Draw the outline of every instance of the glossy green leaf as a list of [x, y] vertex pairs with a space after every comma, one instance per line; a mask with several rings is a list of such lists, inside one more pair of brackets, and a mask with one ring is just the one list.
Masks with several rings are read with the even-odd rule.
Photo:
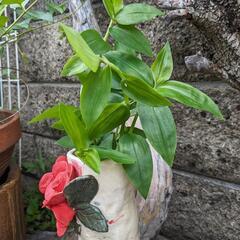
[[64, 128], [62, 123], [61, 120], [59, 120], [55, 122], [51, 125], [51, 128], [62, 131], [64, 131]]
[[111, 28], [110, 31], [111, 35], [115, 40], [131, 49], [133, 49], [139, 52], [151, 57], [152, 56], [152, 52], [150, 43], [148, 39], [146, 38], [142, 32], [133, 26], [123, 26], [119, 25]]
[[103, 0], [103, 3], [107, 11], [109, 16], [113, 19], [114, 19], [115, 15], [122, 9], [123, 5], [123, 0]]
[[10, 5], [11, 4], [21, 4], [25, 1], [23, 0], [2, 0], [1, 3], [2, 4]]
[[145, 135], [151, 144], [156, 150], [171, 167], [174, 160], [176, 150], [177, 140], [176, 128], [174, 120], [171, 112], [168, 107], [152, 107], [139, 103], [137, 105], [137, 109]]
[[105, 56], [109, 61], [115, 65], [124, 73], [130, 76], [132, 76], [143, 80], [153, 86], [154, 81], [151, 69], [146, 64], [136, 57], [130, 54], [127, 54], [123, 52], [116, 51], [113, 51], [106, 53]]
[[101, 147], [95, 147], [95, 148], [98, 152], [101, 159], [104, 160], [112, 160], [120, 164], [132, 164], [136, 162], [136, 159], [133, 157], [129, 155], [116, 150], [103, 148]]
[[4, 16], [0, 16], [0, 27], [4, 27], [7, 22], [8, 22], [8, 17]]
[[134, 56], [135, 56], [137, 55], [134, 49], [132, 49], [121, 43], [117, 41], [115, 43], [115, 50], [119, 52], [124, 52], [122, 53], [130, 54]]
[[211, 113], [216, 117], [223, 119], [223, 117], [219, 108], [210, 97], [209, 97], [204, 93], [188, 84], [176, 81], [168, 81], [158, 86], [158, 92], [162, 95], [166, 97], [171, 98], [187, 106], [197, 109], [210, 112]]
[[27, 14], [28, 18], [30, 18], [36, 20], [40, 20], [52, 22], [53, 20], [53, 15], [51, 13], [37, 10], [30, 10], [32, 11], [28, 11]]
[[121, 124], [123, 123], [129, 118], [130, 114], [128, 107], [121, 103], [113, 103], [115, 104], [110, 104], [106, 107], [102, 113], [93, 125], [89, 131], [89, 135], [91, 139], [93, 139], [99, 137], [104, 134], [111, 131]]
[[93, 51], [95, 54], [99, 54], [100, 55], [105, 53], [111, 50], [111, 48], [110, 44], [104, 41], [100, 34], [96, 30], [90, 29], [89, 30], [83, 31], [81, 34], [82, 37], [89, 46]]
[[79, 209], [81, 204], [88, 203], [90, 203], [96, 195], [99, 189], [99, 186], [97, 181], [95, 177], [90, 175], [84, 175], [86, 176], [81, 176], [76, 178], [69, 182], [67, 186], [64, 189], [64, 195], [68, 202], [69, 206], [75, 209]]
[[158, 55], [152, 66], [152, 70], [155, 78], [156, 83], [160, 83], [169, 80], [172, 74], [173, 70], [173, 60], [172, 56], [171, 49], [169, 42], [167, 42], [163, 48], [162, 48], [158, 54]]
[[116, 17], [116, 21], [120, 24], [125, 25], [132, 25], [148, 21], [158, 16], [163, 16], [164, 14], [163, 12], [153, 6], [142, 3], [133, 3], [135, 4], [130, 4], [125, 6], [117, 15]]
[[35, 123], [48, 119], [58, 119], [59, 117], [59, 105], [56, 105], [44, 111], [40, 114], [35, 117], [30, 121], [27, 123], [31, 124]]
[[56, 140], [56, 144], [57, 144], [62, 147], [66, 148], [70, 148], [71, 149], [75, 147], [70, 137], [69, 136], [65, 136], [61, 138], [57, 141]]
[[96, 72], [98, 69], [100, 63], [100, 59], [99, 58], [92, 50], [88, 45], [80, 34], [72, 28], [67, 26], [63, 24], [60, 24], [60, 29], [65, 33], [68, 40], [73, 49], [76, 53], [77, 55], [83, 62], [87, 66], [94, 72]]
[[108, 223], [104, 216], [100, 210], [99, 208], [90, 204], [83, 204], [79, 206], [81, 207], [80, 208], [76, 213], [77, 217], [83, 225], [91, 230], [98, 232], [108, 232]]
[[101, 161], [98, 153], [96, 149], [92, 148], [88, 148], [90, 149], [85, 150], [82, 157], [82, 154], [77, 152], [76, 155], [79, 156], [80, 159], [84, 161], [85, 165], [86, 164], [93, 170], [97, 173], [99, 174], [101, 169]]
[[150, 148], [149, 147], [147, 141], [142, 137], [138, 135], [134, 134], [125, 134], [120, 138], [119, 143], [119, 147], [120, 151], [130, 155], [136, 158], [136, 163], [129, 165], [124, 165], [124, 168], [129, 178], [133, 184], [138, 190], [142, 196], [146, 199], [147, 198], [151, 183], [152, 179], [153, 171], [153, 165]]
[[90, 78], [83, 84], [83, 86], [80, 99], [80, 107], [83, 119], [85, 123], [88, 128], [95, 122], [106, 106], [108, 102], [111, 90], [112, 78], [112, 73], [110, 67], [106, 67], [105, 69], [99, 69], [97, 73], [96, 74], [92, 74]]
[[136, 101], [139, 102], [152, 106], [156, 107], [157, 106], [170, 106], [171, 102], [160, 94], [155, 89], [150, 86], [145, 82], [139, 79], [131, 77], [128, 77], [128, 79], [122, 81], [122, 88], [124, 93], [131, 98]]
[[84, 125], [81, 120], [77, 115], [76, 112], [70, 109], [65, 105], [64, 104], [60, 104], [60, 119], [68, 136], [70, 137], [76, 148], [79, 151], [88, 147], [88, 137], [87, 132]]
[[88, 69], [87, 67], [81, 60], [77, 55], [73, 55], [75, 56], [70, 57], [64, 66], [62, 72], [61, 71], [61, 76], [65, 77], [70, 76], [76, 75], [81, 73], [87, 70]]
[[60, 3], [49, 2], [51, 3], [47, 3], [48, 10], [52, 13], [58, 13], [63, 14], [66, 10], [66, 3], [58, 4]]

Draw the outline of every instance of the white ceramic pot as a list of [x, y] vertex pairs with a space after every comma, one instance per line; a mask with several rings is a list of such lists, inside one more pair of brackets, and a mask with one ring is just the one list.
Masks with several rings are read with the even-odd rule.
[[136, 191], [130, 182], [127, 176], [124, 171], [122, 166], [112, 161], [103, 161], [101, 164], [101, 173], [98, 175], [87, 166], [78, 158], [74, 154], [74, 149], [67, 154], [68, 161], [79, 166], [83, 167], [83, 175], [91, 175], [95, 176], [98, 181], [99, 185], [99, 190], [96, 196], [92, 202], [92, 204], [98, 207], [103, 213], [107, 220], [116, 220], [116, 222], [109, 225], [109, 232], [105, 233], [101, 233], [95, 232], [84, 227], [82, 229], [81, 236], [79, 236], [79, 240], [140, 240], [139, 231], [139, 221], [138, 210], [136, 202]]

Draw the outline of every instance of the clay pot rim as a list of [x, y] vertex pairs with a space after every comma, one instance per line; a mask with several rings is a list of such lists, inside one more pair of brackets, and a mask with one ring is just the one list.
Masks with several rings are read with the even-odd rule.
[[[4, 129], [5, 128], [10, 125], [11, 125], [15, 122], [19, 120], [20, 118], [18, 113], [16, 114], [14, 113], [17, 113], [9, 110], [0, 110], [0, 114], [1, 112], [3, 113], [5, 113], [9, 116], [5, 117], [10, 119], [5, 120], [7, 121], [5, 123], [3, 118], [2, 122], [3, 121], [2, 125], [0, 122], [0, 130]], [[13, 115], [12, 117], [10, 116]]]

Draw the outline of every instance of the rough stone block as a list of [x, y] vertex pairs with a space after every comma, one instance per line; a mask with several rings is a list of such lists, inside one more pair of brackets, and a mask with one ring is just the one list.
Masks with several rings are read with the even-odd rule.
[[180, 169], [205, 175], [238, 183], [240, 183], [240, 136], [240, 96], [238, 92], [227, 85], [223, 83], [211, 83], [206, 84], [198, 84], [197, 87], [205, 92], [213, 98], [219, 105], [226, 120], [222, 121], [213, 118], [210, 114], [184, 107], [178, 104], [174, 106], [174, 116], [177, 123], [178, 135], [178, 145], [176, 159], [174, 167]]
[[175, 171], [174, 178], [174, 183], [175, 189], [172, 198], [169, 210], [168, 218], [162, 229], [163, 235], [169, 237], [170, 239], [185, 240], [239, 240], [240, 222], [240, 185], [233, 184], [200, 176], [179, 171]]
[[[20, 49], [24, 53], [28, 60], [23, 61], [21, 58], [21, 77], [28, 82], [58, 82], [71, 81], [74, 79], [70, 79], [62, 78], [60, 75], [62, 69], [67, 60], [72, 54], [71, 48], [65, 39], [60, 39], [61, 34], [58, 29], [59, 23], [54, 24], [46, 27], [40, 28], [45, 23], [40, 22], [32, 24], [32, 28], [38, 28], [31, 33], [25, 35], [23, 39], [19, 43]], [[71, 18], [63, 21], [60, 20], [67, 15], [60, 15], [54, 20], [63, 22], [67, 24], [71, 25]]]

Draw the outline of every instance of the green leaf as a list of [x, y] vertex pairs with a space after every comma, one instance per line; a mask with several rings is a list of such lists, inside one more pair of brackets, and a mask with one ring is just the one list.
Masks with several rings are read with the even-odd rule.
[[169, 43], [168, 41], [165, 45], [158, 54], [158, 55], [152, 66], [152, 70], [155, 78], [156, 83], [159, 83], [164, 82], [170, 79], [171, 76], [173, 71], [173, 61], [171, 52], [171, 48]]
[[51, 128], [62, 131], [64, 131], [64, 128], [62, 123], [61, 120], [59, 120], [55, 122], [51, 125]]
[[[13, 28], [15, 30], [25, 29], [29, 28], [29, 26], [31, 19], [26, 19], [21, 22], [15, 24]], [[24, 53], [20, 53], [23, 55], [21, 56], [25, 56], [27, 54]]]
[[163, 16], [164, 14], [163, 12], [153, 6], [141, 3], [134, 3], [136, 4], [131, 4], [127, 5], [118, 13], [116, 17], [116, 21], [120, 24], [125, 25], [132, 25], [148, 21], [158, 16]]
[[80, 156], [77, 151], [76, 155], [80, 158], [93, 170], [97, 173], [99, 174], [101, 169], [101, 164], [100, 166], [101, 161], [98, 153], [96, 149], [92, 148], [88, 148], [90, 149], [84, 150], [83, 157], [80, 153]]
[[35, 20], [40, 20], [52, 22], [53, 21], [53, 17], [51, 13], [42, 11], [34, 10], [29, 11], [27, 12], [27, 16]]
[[81, 120], [77, 115], [75, 111], [73, 111], [63, 104], [60, 104], [60, 118], [66, 132], [68, 136], [69, 136], [76, 147], [77, 150], [80, 151], [83, 149], [86, 149], [88, 146], [88, 137], [87, 132], [84, 125]]
[[4, 27], [7, 22], [8, 22], [8, 17], [4, 16], [0, 16], [0, 27]]
[[101, 147], [95, 147], [95, 148], [98, 152], [101, 159], [104, 160], [112, 160], [120, 164], [132, 164], [136, 162], [136, 159], [133, 157], [129, 155], [116, 150], [103, 148]]
[[136, 57], [130, 54], [127, 54], [123, 52], [116, 51], [113, 51], [106, 53], [105, 56], [109, 61], [115, 65], [124, 73], [130, 76], [132, 76], [143, 80], [153, 86], [154, 81], [151, 69], [146, 64]]
[[89, 135], [91, 139], [93, 139], [99, 137], [104, 134], [111, 131], [121, 124], [123, 123], [129, 118], [130, 114], [129, 108], [125, 105], [121, 103], [113, 103], [115, 104], [110, 104], [106, 107], [102, 113], [93, 125], [89, 131]]
[[95, 54], [99, 54], [100, 55], [105, 53], [111, 50], [111, 48], [110, 44], [104, 41], [100, 34], [96, 30], [90, 29], [89, 30], [83, 31], [81, 34], [82, 37], [89, 46], [93, 51]]
[[66, 4], [64, 3], [60, 4], [52, 2], [48, 3], [47, 2], [48, 10], [53, 13], [58, 13], [63, 14], [65, 12], [66, 8]]
[[56, 105], [44, 111], [40, 114], [35, 117], [30, 121], [29, 120], [28, 124], [31, 124], [39, 122], [44, 120], [53, 118], [54, 119], [58, 119], [59, 117], [59, 105]]
[[107, 11], [109, 16], [113, 19], [114, 19], [115, 15], [122, 9], [123, 5], [123, 0], [103, 0], [103, 3]]
[[90, 175], [84, 175], [86, 176], [81, 176], [76, 178], [69, 182], [69, 183], [64, 189], [64, 195], [68, 202], [69, 206], [75, 209], [79, 209], [81, 204], [88, 203], [90, 203], [96, 195], [99, 189], [99, 186], [97, 181], [95, 177]]
[[159, 86], [158, 88], [158, 92], [162, 95], [166, 97], [171, 98], [187, 106], [197, 109], [210, 112], [211, 113], [216, 117], [223, 120], [224, 119], [219, 108], [210, 97], [209, 97], [204, 93], [188, 84], [176, 81], [167, 81]]
[[132, 49], [121, 43], [117, 41], [115, 43], [115, 50], [119, 52], [124, 52], [122, 53], [130, 54], [134, 56], [135, 56], [137, 55], [134, 49]]
[[64, 66], [62, 72], [61, 71], [61, 76], [65, 77], [70, 76], [76, 75], [81, 73], [87, 70], [88, 69], [87, 67], [81, 60], [77, 55], [73, 55], [75, 56], [70, 57]]
[[105, 69], [99, 69], [97, 73], [91, 75], [89, 79], [83, 84], [83, 86], [80, 99], [80, 107], [83, 119], [85, 123], [88, 128], [95, 122], [106, 106], [110, 96], [112, 80], [112, 73], [110, 67], [106, 67]]
[[11, 4], [21, 4], [25, 1], [23, 0], [2, 0], [1, 3], [2, 4], [10, 5]]
[[136, 158], [136, 160], [137, 160], [135, 164], [128, 165], [124, 165], [124, 168], [128, 176], [133, 184], [138, 190], [142, 196], [146, 199], [147, 198], [151, 183], [152, 179], [153, 171], [153, 164], [150, 150], [147, 141], [142, 137], [138, 135], [134, 134], [126, 134], [121, 137], [119, 141], [119, 145], [120, 151], [130, 155]]
[[176, 149], [177, 141], [176, 132], [176, 128], [174, 120], [171, 112], [168, 107], [160, 107], [156, 108], [145, 105], [141, 103], [137, 104], [137, 109], [145, 135], [151, 144], [156, 150], [171, 167], [174, 160]]
[[97, 207], [90, 204], [82, 204], [76, 214], [77, 216], [77, 217], [84, 226], [94, 231], [99, 232], [108, 232], [108, 225], [107, 221], [102, 213]]
[[66, 148], [70, 148], [71, 149], [75, 147], [70, 137], [69, 136], [65, 136], [61, 138], [57, 141], [56, 140], [56, 144], [57, 144], [62, 147]]
[[133, 49], [150, 57], [152, 56], [152, 52], [149, 40], [147, 39], [146, 38], [142, 32], [133, 26], [125, 26], [117, 25], [119, 26], [115, 26], [110, 29], [110, 33], [113, 38], [120, 43], [125, 45], [126, 46], [131, 49]]
[[121, 85], [124, 93], [131, 98], [136, 101], [139, 102], [152, 106], [156, 107], [157, 106], [171, 106], [171, 102], [160, 94], [155, 89], [150, 86], [145, 82], [139, 79], [131, 77], [128, 77], [128, 79], [122, 81]]
[[72, 28], [67, 26], [63, 24], [60, 24], [60, 30], [61, 28], [63, 32], [65, 32], [67, 38], [74, 51], [75, 51], [77, 55], [83, 62], [87, 66], [94, 72], [96, 72], [98, 69], [100, 63], [100, 59], [99, 58], [92, 50], [88, 45], [80, 34]]

